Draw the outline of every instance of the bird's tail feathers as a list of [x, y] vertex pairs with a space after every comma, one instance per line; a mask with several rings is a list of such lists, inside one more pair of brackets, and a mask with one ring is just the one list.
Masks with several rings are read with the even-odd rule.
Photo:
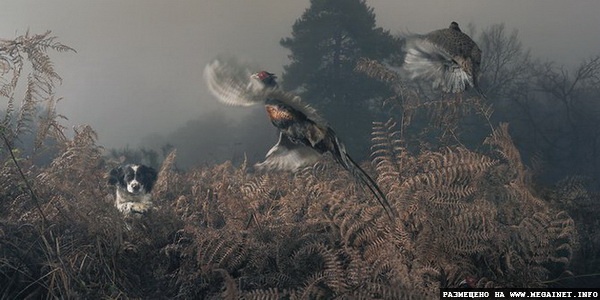
[[336, 151], [338, 155], [334, 155], [341, 165], [352, 174], [352, 176], [363, 184], [367, 186], [385, 211], [389, 218], [393, 220], [396, 215], [395, 211], [389, 203], [385, 194], [381, 190], [377, 184], [346, 152], [345, 147], [338, 139], [336, 135], [330, 130], [329, 135], [334, 145]]
[[368, 188], [378, 201], [385, 211], [389, 218], [393, 220], [396, 215], [394, 210], [387, 200], [387, 198], [376, 183], [348, 154], [344, 152], [342, 158], [343, 156], [344, 165], [349, 172], [357, 179], [363, 184], [367, 186]]

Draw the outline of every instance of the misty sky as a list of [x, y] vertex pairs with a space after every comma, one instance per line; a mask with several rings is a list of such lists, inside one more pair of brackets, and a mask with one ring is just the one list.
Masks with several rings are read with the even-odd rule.
[[[99, 144], [108, 147], [136, 147], [142, 138], [152, 133], [167, 134], [189, 121], [218, 111], [234, 118], [236, 114], [244, 113], [241, 108], [225, 108], [209, 95], [203, 81], [202, 72], [204, 65], [219, 54], [230, 54], [255, 63], [280, 75], [284, 64], [288, 64], [287, 51], [279, 45], [280, 38], [291, 36], [291, 26], [309, 5], [309, 0], [222, 0], [218, 1], [198, 0], [159, 1], [155, 0], [0, 0], [0, 38], [10, 39], [23, 34], [29, 29], [31, 33], [42, 33], [49, 29], [63, 43], [76, 49], [78, 53], [51, 53], [57, 70], [64, 82], [57, 90], [57, 96], [65, 98], [59, 105], [60, 112], [69, 118], [67, 125], [90, 124], [99, 133]], [[533, 56], [553, 60], [560, 64], [573, 65], [584, 59], [600, 53], [600, 1], [592, 0], [507, 0], [499, 1], [467, 0], [439, 1], [405, 0], [371, 0], [366, 3], [375, 9], [378, 25], [394, 33], [403, 32], [423, 33], [447, 26], [453, 20], [464, 26], [471, 22], [479, 28], [504, 22], [509, 31], [517, 29], [524, 46], [531, 49]]]

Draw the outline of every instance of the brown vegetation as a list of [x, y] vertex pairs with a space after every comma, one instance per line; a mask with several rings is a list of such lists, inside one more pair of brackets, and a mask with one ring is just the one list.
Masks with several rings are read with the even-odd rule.
[[[94, 142], [94, 133], [88, 126], [77, 130], [74, 139], [65, 143], [58, 156], [48, 168], [29, 168], [26, 175], [32, 182], [42, 210], [35, 210], [31, 196], [16, 177], [2, 188], [2, 223], [0, 241], [2, 248], [1, 280], [5, 297], [39, 295], [51, 297], [155, 297], [202, 298], [211, 297], [278, 298], [285, 295], [291, 298], [351, 297], [372, 298], [435, 296], [440, 286], [455, 286], [466, 276], [476, 276], [479, 286], [540, 287], [547, 281], [566, 275], [578, 244], [577, 229], [569, 214], [537, 196], [503, 124], [486, 140], [493, 152], [484, 154], [457, 147], [411, 155], [396, 137], [394, 121], [374, 125], [374, 163], [379, 182], [400, 215], [392, 224], [372, 198], [339, 168], [326, 161], [295, 174], [261, 174], [248, 172], [245, 165], [235, 167], [228, 163], [181, 173], [172, 170], [174, 152], [164, 161], [154, 194], [159, 209], [141, 220], [124, 220], [113, 205], [112, 191], [105, 183], [106, 166]], [[7, 162], [1, 174], [14, 174], [14, 166]], [[572, 195], [563, 194], [555, 200], [567, 203]], [[134, 225], [131, 231], [126, 230], [125, 221]]]
[[[478, 152], [459, 145], [433, 149], [422, 143], [416, 151], [407, 145], [402, 131], [409, 123], [405, 117], [399, 129], [393, 118], [388, 121], [373, 123], [372, 163], [363, 165], [375, 177], [399, 216], [391, 222], [377, 202], [329, 158], [297, 173], [256, 173], [244, 163], [240, 167], [227, 163], [180, 172], [174, 168], [175, 150], [163, 161], [154, 193], [157, 210], [140, 219], [124, 219], [114, 206], [114, 191], [106, 183], [106, 173], [114, 163], [105, 159], [92, 128], [85, 126], [76, 128], [72, 139], [56, 139], [57, 154], [49, 166], [35, 166], [10, 145], [19, 132], [7, 122], [1, 129], [5, 144], [0, 153], [0, 298], [178, 298], [182, 299], [217, 298], [235, 299], [400, 298], [406, 299], [437, 298], [439, 287], [454, 287], [467, 276], [476, 277], [478, 287], [544, 287], [572, 274], [572, 265], [598, 255], [589, 247], [597, 243], [597, 224], [583, 207], [598, 211], [590, 203], [598, 198], [587, 191], [583, 182], [574, 179], [542, 192], [536, 189], [504, 123], [493, 129]], [[413, 103], [415, 108], [427, 110], [429, 106], [421, 104], [415, 93], [399, 94], [398, 104]], [[456, 113], [467, 113], [472, 101], [452, 101]], [[457, 127], [450, 122], [432, 122], [443, 132], [454, 132]], [[430, 113], [432, 119], [441, 118], [440, 113]]]

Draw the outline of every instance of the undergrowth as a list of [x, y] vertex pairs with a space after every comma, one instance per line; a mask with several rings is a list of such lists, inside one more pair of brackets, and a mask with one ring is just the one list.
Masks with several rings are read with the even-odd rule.
[[[74, 138], [63, 144], [59, 155], [47, 168], [23, 167], [40, 202], [40, 210], [35, 209], [29, 192], [16, 177], [4, 182], [2, 190], [0, 240], [1, 249], [0, 276], [3, 298], [26, 297], [36, 295], [49, 298], [238, 298], [251, 299], [274, 298], [435, 298], [439, 287], [455, 287], [467, 276], [476, 277], [480, 287], [545, 287], [547, 282], [570, 274], [570, 266], [579, 247], [577, 227], [567, 211], [542, 198], [533, 188], [504, 124], [485, 140], [491, 151], [479, 153], [460, 147], [411, 154], [396, 137], [395, 122], [391, 120], [374, 126], [373, 168], [365, 167], [373, 173], [400, 216], [390, 222], [376, 201], [328, 158], [297, 173], [255, 173], [245, 165], [235, 166], [228, 163], [181, 172], [173, 168], [176, 153], [172, 152], [163, 163], [153, 195], [158, 208], [142, 219], [123, 218], [114, 206], [113, 190], [106, 184], [106, 171], [111, 163], [100, 155], [93, 130], [86, 126], [76, 129]], [[574, 193], [553, 193], [554, 200], [566, 203], [574, 200]], [[6, 160], [1, 174], [14, 174], [14, 165]]]
[[[106, 158], [93, 129], [88, 126], [75, 127], [72, 138], [67, 138], [54, 110], [55, 99], [51, 88], [58, 79], [44, 50], [71, 51], [46, 33], [0, 44], [0, 54], [10, 50], [11, 56], [2, 56], [3, 74], [13, 74], [0, 90], [10, 105], [0, 129], [4, 142], [0, 152], [0, 299], [66, 298], [107, 299], [409, 299], [437, 298], [439, 287], [456, 287], [466, 277], [476, 278], [477, 287], [559, 287], [578, 270], [594, 272], [591, 262], [598, 262], [598, 195], [591, 192], [585, 178], [569, 178], [551, 188], [537, 188], [510, 136], [508, 124], [492, 127], [478, 149], [470, 149], [457, 142], [434, 146], [430, 143], [408, 144], [410, 123], [423, 112], [433, 121], [423, 136], [438, 132], [444, 141], [460, 141], [460, 119], [473, 111], [489, 122], [489, 108], [475, 99], [455, 99], [451, 101], [421, 101], [419, 94], [402, 84], [395, 85], [398, 97], [386, 101], [402, 108], [398, 127], [395, 118], [373, 124], [372, 161], [363, 163], [364, 170], [373, 175], [399, 216], [391, 222], [376, 200], [328, 157], [296, 173], [257, 172], [245, 163], [236, 167], [229, 162], [182, 171], [175, 168], [176, 149], [163, 160], [153, 194], [156, 209], [139, 219], [124, 217], [114, 206], [114, 189], [107, 184], [107, 172], [118, 163]], [[43, 149], [45, 140], [51, 136], [56, 154], [49, 165], [39, 166], [17, 146], [20, 136], [29, 131], [39, 102], [49, 104], [48, 112], [38, 125], [35, 149]], [[31, 92], [20, 103], [14, 93], [20, 74], [19, 62], [28, 61], [19, 53], [32, 53], [33, 72], [26, 89]], [[372, 75], [393, 83], [395, 76], [373, 71]]]

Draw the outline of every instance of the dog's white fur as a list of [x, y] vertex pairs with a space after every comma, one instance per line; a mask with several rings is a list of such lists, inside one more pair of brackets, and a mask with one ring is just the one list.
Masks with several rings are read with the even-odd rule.
[[140, 195], [133, 195], [128, 193], [124, 193], [121, 189], [117, 189], [116, 200], [115, 204], [118, 209], [124, 214], [135, 213], [144, 213], [153, 207], [152, 199], [151, 194], [147, 193]]
[[124, 215], [137, 214], [143, 214], [153, 208], [151, 192], [153, 186], [157, 178], [156, 172], [153, 168], [142, 165], [131, 164], [118, 167], [112, 170], [109, 175], [109, 184], [116, 185], [116, 196], [115, 205]]

